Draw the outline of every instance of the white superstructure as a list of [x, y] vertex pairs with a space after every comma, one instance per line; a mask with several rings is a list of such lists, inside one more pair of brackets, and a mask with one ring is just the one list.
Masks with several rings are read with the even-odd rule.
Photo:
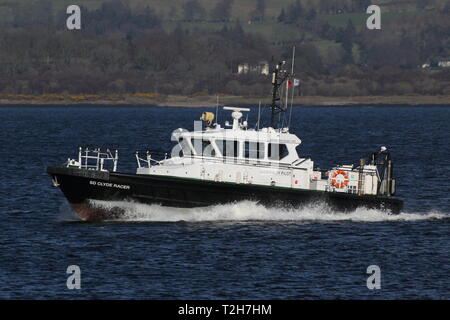
[[225, 128], [217, 123], [213, 124], [214, 114], [207, 112], [203, 113], [202, 119], [207, 123], [205, 128], [200, 128], [191, 132], [183, 129], [176, 129], [171, 137], [177, 144], [170, 157], [160, 161], [154, 161], [148, 153], [145, 159], [136, 154], [138, 165], [137, 174], [168, 176], [240, 184], [249, 184], [309, 190], [376, 195], [381, 180], [378, 174], [376, 165], [362, 163], [357, 167], [350, 165], [339, 166], [327, 171], [315, 170], [313, 161], [309, 158], [302, 157], [298, 152], [301, 141], [296, 135], [289, 133], [288, 128], [276, 129], [269, 127], [258, 129], [248, 128], [247, 120], [242, 121], [243, 113], [250, 109], [241, 108], [223, 107], [231, 112], [232, 124], [225, 123]]

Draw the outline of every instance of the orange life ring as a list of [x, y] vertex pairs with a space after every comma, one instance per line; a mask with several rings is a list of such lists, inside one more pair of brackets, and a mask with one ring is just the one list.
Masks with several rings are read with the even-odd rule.
[[[347, 186], [349, 181], [348, 176], [346, 172], [342, 170], [337, 170], [333, 173], [331, 183], [335, 188], [341, 189]], [[336, 178], [338, 175], [342, 175], [343, 177], [343, 182], [342, 179], [336, 180]]]

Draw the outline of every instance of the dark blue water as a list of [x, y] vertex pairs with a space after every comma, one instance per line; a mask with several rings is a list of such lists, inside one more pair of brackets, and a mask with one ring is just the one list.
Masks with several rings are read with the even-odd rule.
[[[170, 132], [180, 126], [192, 130], [194, 119], [200, 118], [201, 109], [126, 107], [0, 107], [0, 215], [0, 298], [91, 298], [208, 299], [223, 298], [268, 299], [272, 298], [291, 299], [325, 298], [380, 299], [450, 298], [450, 228], [449, 175], [450, 107], [302, 107], [294, 110], [292, 130], [303, 140], [302, 154], [311, 156], [321, 168], [353, 162], [384, 145], [392, 151], [398, 180], [398, 194], [405, 202], [404, 212], [398, 216], [362, 209], [348, 215], [326, 211], [319, 206], [293, 211], [266, 209], [254, 203], [245, 203], [194, 210], [175, 209], [125, 203], [128, 215], [118, 222], [86, 223], [75, 220], [59, 190], [52, 187], [46, 172], [46, 166], [63, 163], [67, 158], [76, 156], [78, 146], [102, 146], [120, 149], [119, 171], [132, 171], [135, 167], [133, 151], [149, 149], [160, 155], [171, 150]], [[68, 290], [66, 286], [66, 269], [70, 264], [81, 267], [81, 290]], [[381, 290], [369, 290], [366, 286], [368, 265], [378, 265], [381, 270]], [[249, 118], [250, 124], [256, 121], [254, 111]], [[223, 121], [228, 115], [223, 111], [220, 116]]]

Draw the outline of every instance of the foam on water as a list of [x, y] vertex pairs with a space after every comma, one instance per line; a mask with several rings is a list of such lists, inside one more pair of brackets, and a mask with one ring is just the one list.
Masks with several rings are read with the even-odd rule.
[[267, 208], [255, 202], [249, 201], [244, 201], [236, 203], [199, 208], [178, 208], [164, 207], [160, 205], [148, 205], [134, 202], [120, 201], [107, 201], [91, 200], [91, 204], [96, 207], [107, 210], [119, 210], [124, 213], [112, 221], [143, 221], [166, 222], [187, 221], [191, 222], [210, 221], [353, 221], [368, 222], [391, 221], [412, 221], [434, 219], [441, 219], [450, 218], [449, 214], [436, 211], [432, 211], [424, 213], [401, 213], [398, 215], [391, 215], [386, 212], [380, 210], [361, 208], [349, 213], [336, 212], [322, 204], [313, 204], [297, 209], [275, 208]]

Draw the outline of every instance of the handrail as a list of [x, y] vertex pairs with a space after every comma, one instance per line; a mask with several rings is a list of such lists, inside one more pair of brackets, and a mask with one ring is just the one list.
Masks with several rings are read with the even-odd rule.
[[[144, 162], [147, 166], [147, 168], [150, 168], [152, 165], [152, 163], [158, 165], [162, 164], [162, 160], [160, 161], [157, 160], [152, 158], [149, 151], [146, 151], [146, 156], [145, 158], [141, 158], [139, 155], [139, 151], [136, 151], [135, 154], [136, 159], [138, 167], [139, 168], [144, 167], [141, 162]], [[166, 153], [166, 157], [167, 159], [167, 155]]]
[[114, 173], [117, 169], [118, 159], [118, 150], [115, 150], [114, 155], [109, 149], [103, 150], [100, 148], [96, 148], [92, 149], [79, 147], [78, 162], [70, 162], [69, 160], [68, 166], [78, 166], [78, 168], [83, 169], [106, 171], [105, 167], [105, 161], [112, 161], [113, 165], [112, 170]]
[[305, 157], [307, 158], [302, 158], [304, 159], [300, 158], [298, 159], [293, 162], [292, 161], [292, 166], [298, 166], [305, 162], [305, 161], [310, 160], [310, 157]]

